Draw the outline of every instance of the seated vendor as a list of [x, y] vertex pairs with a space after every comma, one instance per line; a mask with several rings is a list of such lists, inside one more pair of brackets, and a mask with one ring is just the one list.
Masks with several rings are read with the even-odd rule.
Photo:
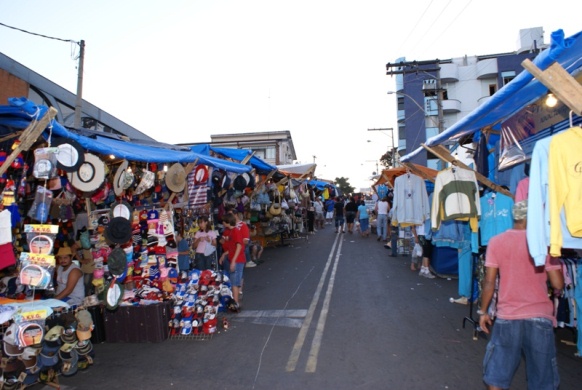
[[57, 253], [56, 258], [57, 262], [56, 273], [56, 282], [57, 282], [55, 299], [58, 299], [68, 303], [69, 305], [73, 306], [82, 304], [85, 296], [85, 289], [83, 281], [83, 274], [79, 266], [72, 262], [72, 252], [70, 247], [61, 247]]

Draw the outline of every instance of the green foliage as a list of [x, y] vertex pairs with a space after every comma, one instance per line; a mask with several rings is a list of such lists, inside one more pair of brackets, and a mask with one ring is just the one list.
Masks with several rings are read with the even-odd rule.
[[340, 190], [343, 194], [344, 195], [346, 195], [354, 193], [355, 188], [349, 184], [348, 179], [343, 177], [339, 177], [341, 178], [335, 178], [335, 184]]

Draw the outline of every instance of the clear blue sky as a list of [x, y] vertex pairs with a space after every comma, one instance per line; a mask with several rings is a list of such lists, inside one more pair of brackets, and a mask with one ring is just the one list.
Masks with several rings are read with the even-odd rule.
[[[385, 74], [385, 64], [403, 56], [410, 60], [423, 60], [509, 52], [516, 50], [519, 29], [543, 26], [547, 43], [550, 33], [561, 27], [569, 37], [582, 29], [569, 12], [574, 3], [561, 0], [546, 2], [432, 0], [398, 2], [382, 0], [297, 0], [292, 2], [275, 0], [189, 0], [147, 1], [125, 0], [78, 1], [0, 0], [0, 22], [47, 36], [86, 42], [86, 54], [83, 93], [85, 99], [159, 141], [171, 143], [210, 141], [210, 134], [291, 130], [299, 162], [317, 162], [317, 176], [327, 179], [344, 176], [357, 188], [366, 186], [379, 158], [393, 142], [386, 132], [367, 132], [368, 128], [396, 127], [394, 95], [385, 94], [394, 88], [394, 81]], [[0, 52], [71, 91], [76, 92], [77, 75], [76, 46], [69, 43], [34, 36], [0, 26]]]

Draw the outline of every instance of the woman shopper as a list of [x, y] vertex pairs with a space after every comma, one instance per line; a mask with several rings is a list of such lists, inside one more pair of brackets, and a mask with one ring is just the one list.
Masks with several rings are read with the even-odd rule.
[[195, 267], [200, 270], [204, 270], [211, 269], [213, 260], [215, 255], [215, 249], [211, 252], [207, 246], [211, 245], [216, 248], [217, 231], [212, 230], [207, 216], [201, 216], [198, 220], [199, 230], [195, 233], [193, 245], [196, 249], [195, 262]]
[[369, 227], [369, 216], [368, 212], [367, 207], [364, 200], [361, 200], [357, 210], [358, 210], [357, 213], [356, 220], [358, 220], [360, 224], [360, 233], [362, 237], [368, 237], [370, 232]]

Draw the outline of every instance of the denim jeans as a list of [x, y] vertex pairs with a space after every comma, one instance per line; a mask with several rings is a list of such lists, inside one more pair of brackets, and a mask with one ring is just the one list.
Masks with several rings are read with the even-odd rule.
[[510, 387], [512, 379], [521, 361], [522, 352], [525, 358], [528, 389], [557, 389], [559, 385], [559, 377], [557, 365], [555, 339], [552, 321], [545, 318], [536, 318], [517, 320], [506, 320], [497, 318], [494, 324], [491, 339], [488, 343], [483, 363], [483, 379], [486, 384], [506, 389]]
[[378, 214], [377, 219], [377, 236], [382, 238], [383, 241], [386, 241], [387, 238], [388, 216], [387, 214]]

